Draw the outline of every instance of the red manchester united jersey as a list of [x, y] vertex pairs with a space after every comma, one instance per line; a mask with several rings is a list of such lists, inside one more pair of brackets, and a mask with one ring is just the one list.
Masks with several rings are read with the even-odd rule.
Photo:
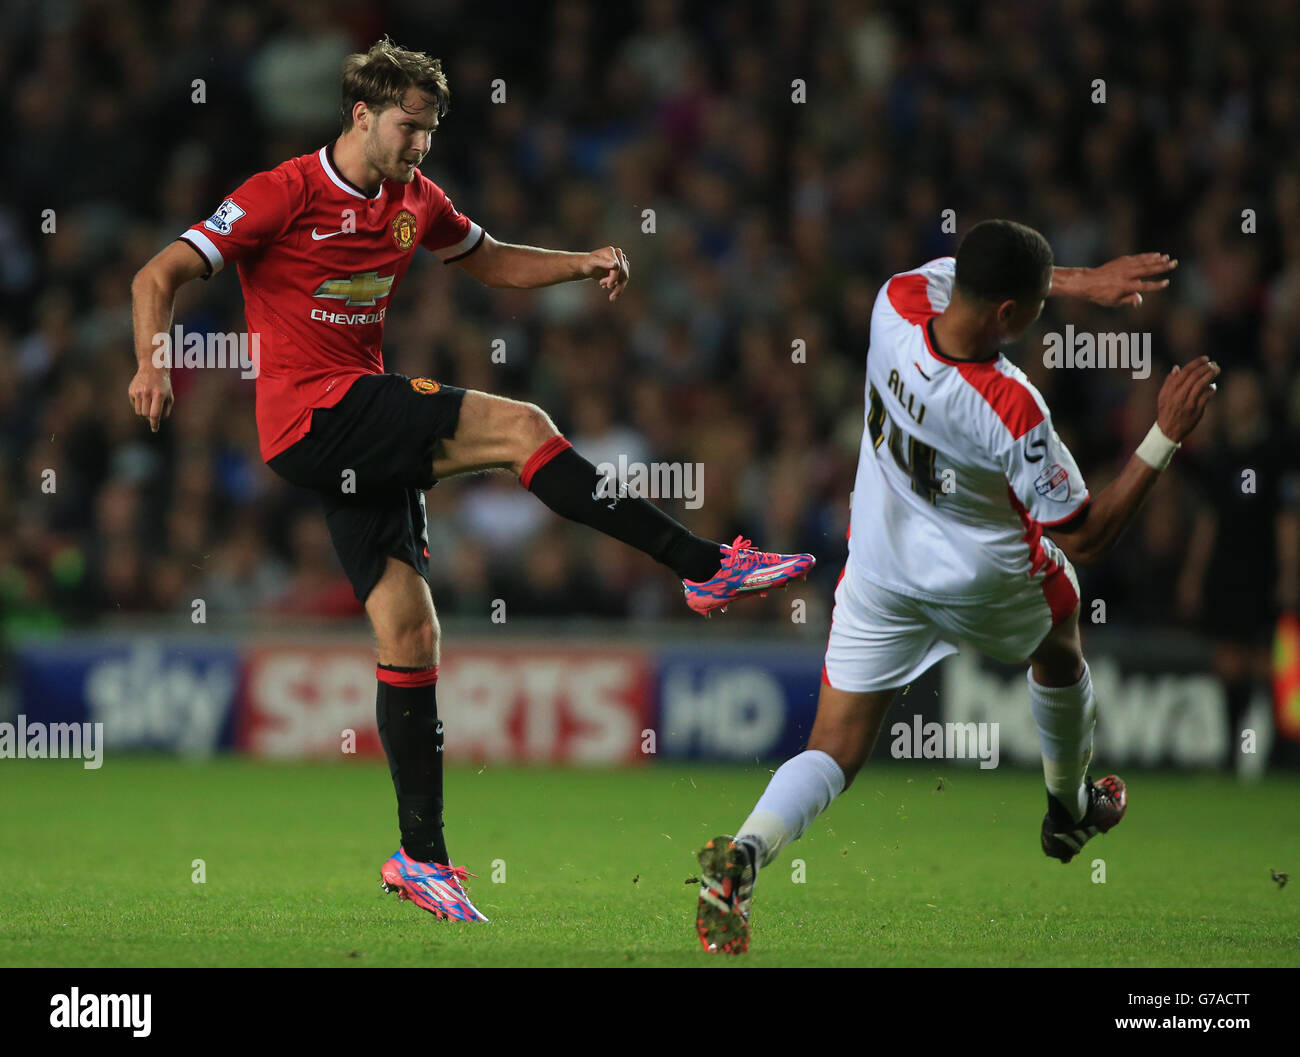
[[179, 236], [203, 257], [214, 273], [233, 261], [237, 264], [250, 334], [258, 335], [260, 360], [256, 384], [257, 421], [262, 458], [269, 461], [309, 432], [312, 409], [335, 406], [358, 376], [384, 372], [381, 343], [387, 309], [419, 245], [433, 251], [446, 263], [476, 250], [485, 235], [480, 227], [456, 210], [443, 191], [417, 170], [410, 185], [386, 179], [373, 197], [368, 197], [334, 169], [329, 146], [252, 176], [230, 194], [208, 220], [196, 224]]

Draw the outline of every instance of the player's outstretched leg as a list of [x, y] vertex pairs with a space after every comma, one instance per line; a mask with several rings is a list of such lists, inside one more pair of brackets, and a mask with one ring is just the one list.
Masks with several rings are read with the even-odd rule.
[[748, 950], [751, 900], [759, 869], [772, 863], [786, 845], [796, 840], [849, 784], [870, 754], [896, 689], [855, 693], [838, 690], [823, 682], [815, 721], [807, 749], [779, 768], [736, 836], [716, 836], [698, 854], [702, 877], [695, 929], [703, 948], [711, 953], [739, 954]]
[[1033, 715], [1039, 732], [1049, 806], [1041, 827], [1041, 846], [1046, 855], [1068, 863], [1088, 840], [1114, 827], [1123, 818], [1127, 805], [1126, 785], [1114, 775], [1093, 783], [1086, 773], [1092, 757], [1092, 742], [1096, 716], [1096, 702], [1089, 669], [1080, 649], [1077, 605], [1073, 613], [1054, 627], [1031, 658], [1031, 667], [1027, 674]]
[[697, 536], [642, 497], [630, 495], [622, 482], [611, 480], [572, 448], [544, 412], [535, 406], [470, 390], [464, 396], [454, 437], [442, 439], [434, 456], [434, 472], [438, 478], [489, 468], [512, 469], [520, 478], [520, 483], [556, 513], [631, 545], [672, 569], [682, 582], [690, 608], [706, 615], [747, 594], [762, 594], [807, 576], [816, 561], [810, 554], [785, 555], [758, 551], [740, 536], [727, 546]]

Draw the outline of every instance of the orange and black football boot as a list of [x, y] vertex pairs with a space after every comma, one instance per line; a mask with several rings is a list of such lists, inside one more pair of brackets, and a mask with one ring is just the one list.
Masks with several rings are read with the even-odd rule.
[[749, 943], [749, 921], [752, 895], [756, 874], [753, 846], [747, 841], [738, 841], [731, 836], [721, 835], [712, 840], [697, 854], [701, 870], [701, 883], [697, 916], [697, 934], [704, 950], [710, 953], [741, 954], [747, 951]]
[[1091, 838], [1108, 831], [1120, 822], [1127, 808], [1126, 784], [1116, 776], [1112, 775], [1095, 782], [1089, 776], [1085, 779], [1088, 796], [1088, 807], [1082, 819], [1076, 822], [1056, 798], [1048, 793], [1048, 811], [1042, 823], [1041, 842], [1044, 853], [1065, 863], [1069, 862]]

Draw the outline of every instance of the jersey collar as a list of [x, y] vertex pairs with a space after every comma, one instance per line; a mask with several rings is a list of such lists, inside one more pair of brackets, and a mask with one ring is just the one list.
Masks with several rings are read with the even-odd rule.
[[318, 153], [318, 158], [325, 174], [338, 188], [355, 197], [370, 201], [376, 201], [382, 196], [384, 188], [383, 181], [375, 195], [369, 196], [338, 172], [332, 160], [332, 143], [322, 147]]
[[1000, 349], [989, 356], [977, 359], [957, 359], [946, 356], [939, 351], [933, 328], [934, 315], [926, 320], [923, 330], [924, 339], [928, 350], [933, 357], [948, 365], [957, 366], [988, 364], [997, 361], [1001, 355]]

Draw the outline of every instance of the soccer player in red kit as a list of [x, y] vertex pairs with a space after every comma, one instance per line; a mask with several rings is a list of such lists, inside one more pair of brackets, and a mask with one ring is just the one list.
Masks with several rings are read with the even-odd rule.
[[766, 591], [807, 575], [813, 557], [760, 553], [739, 537], [729, 546], [699, 538], [646, 501], [609, 482], [562, 437], [545, 412], [530, 404], [384, 371], [381, 344], [385, 314], [417, 248], [424, 247], [489, 286], [535, 287], [594, 277], [614, 301], [630, 277], [626, 254], [613, 246], [582, 254], [497, 243], [418, 170], [450, 95], [439, 60], [382, 41], [343, 64], [342, 133], [333, 143], [249, 178], [204, 222], [195, 224], [141, 269], [132, 287], [138, 370], [128, 390], [133, 407], [157, 431], [173, 405], [168, 367], [155, 365], [156, 335], [169, 333], [177, 288], [237, 263], [250, 332], [260, 335], [256, 412], [262, 458], [283, 478], [321, 494], [333, 545], [378, 638], [377, 722], [397, 795], [401, 846], [380, 870], [385, 886], [445, 920], [486, 921], [464, 892], [465, 867], [452, 867], [443, 836], [442, 723], [437, 714], [438, 626], [428, 585], [428, 538], [423, 491], [444, 477], [489, 469], [509, 470], [552, 510], [639, 548], [679, 575], [690, 607], [706, 615], [744, 594]]

